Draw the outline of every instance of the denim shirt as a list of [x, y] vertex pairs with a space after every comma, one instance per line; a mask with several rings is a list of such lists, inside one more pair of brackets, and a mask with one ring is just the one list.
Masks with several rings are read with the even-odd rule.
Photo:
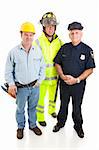
[[26, 52], [22, 46], [21, 44], [17, 46], [10, 51], [7, 58], [5, 70], [5, 78], [6, 82], [10, 85], [15, 85], [15, 82], [18, 82], [22, 84], [27, 84], [35, 80], [38, 80], [38, 83], [41, 83], [42, 79], [43, 81], [45, 77], [45, 64], [43, 56], [41, 50], [38, 46], [32, 46], [29, 52], [30, 53], [26, 53]]

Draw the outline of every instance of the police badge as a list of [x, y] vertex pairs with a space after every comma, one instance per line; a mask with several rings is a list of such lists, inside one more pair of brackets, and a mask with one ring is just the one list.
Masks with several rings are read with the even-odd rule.
[[80, 58], [81, 60], [85, 60], [85, 55], [83, 54], [81, 54]]

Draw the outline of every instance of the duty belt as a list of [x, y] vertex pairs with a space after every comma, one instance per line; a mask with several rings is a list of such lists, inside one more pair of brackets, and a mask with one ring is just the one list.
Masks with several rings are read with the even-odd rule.
[[45, 80], [57, 80], [57, 76], [53, 77], [46, 77]]
[[19, 88], [30, 87], [34, 86], [37, 81], [37, 80], [34, 81], [28, 84], [22, 84], [18, 82], [15, 82], [15, 85]]

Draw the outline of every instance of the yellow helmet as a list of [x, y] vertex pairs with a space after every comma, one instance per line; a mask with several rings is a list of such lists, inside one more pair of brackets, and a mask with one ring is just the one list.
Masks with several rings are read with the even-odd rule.
[[20, 31], [25, 32], [31, 32], [35, 34], [35, 29], [34, 25], [30, 22], [26, 22], [22, 24], [20, 30]]

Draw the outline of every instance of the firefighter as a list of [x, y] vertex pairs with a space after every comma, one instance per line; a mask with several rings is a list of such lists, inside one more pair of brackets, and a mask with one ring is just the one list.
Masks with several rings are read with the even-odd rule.
[[55, 108], [56, 106], [55, 93], [56, 93], [58, 77], [57, 72], [55, 68], [53, 60], [61, 46], [63, 45], [63, 42], [59, 39], [58, 35], [55, 34], [56, 29], [58, 22], [57, 24], [56, 16], [52, 13], [54, 12], [48, 12], [44, 14], [41, 19], [40, 22], [43, 28], [43, 32], [41, 36], [36, 40], [36, 44], [38, 44], [41, 49], [45, 60], [46, 66], [46, 76], [45, 80], [43, 80], [42, 84], [40, 86], [40, 95], [37, 107], [37, 119], [40, 125], [42, 126], [46, 126], [47, 124], [45, 120], [44, 110], [45, 104], [45, 98], [47, 92], [48, 94], [48, 98], [49, 102], [48, 107], [48, 113], [54, 118], [58, 117], [57, 116]]
[[81, 108], [83, 97], [85, 90], [86, 80], [89, 75], [92, 74], [93, 70], [94, 67], [95, 69], [95, 64], [93, 56], [93, 51], [89, 46], [85, 44], [81, 41], [82, 35], [82, 31], [83, 27], [81, 23], [77, 22], [73, 22], [68, 25], [69, 35], [71, 42], [69, 43], [67, 43], [62, 46], [54, 60], [55, 64], [55, 65], [60, 76], [60, 94], [61, 104], [59, 112], [57, 118], [57, 124], [54, 126], [53, 131], [54, 132], [58, 132], [61, 128], [65, 126], [65, 123], [67, 119], [69, 102], [70, 102], [70, 97], [72, 97], [72, 108], [73, 108], [72, 112], [72, 116], [74, 123], [74, 128], [76, 131], [79, 137], [82, 138], [84, 137], [84, 133], [82, 125], [83, 125], [83, 120]]

